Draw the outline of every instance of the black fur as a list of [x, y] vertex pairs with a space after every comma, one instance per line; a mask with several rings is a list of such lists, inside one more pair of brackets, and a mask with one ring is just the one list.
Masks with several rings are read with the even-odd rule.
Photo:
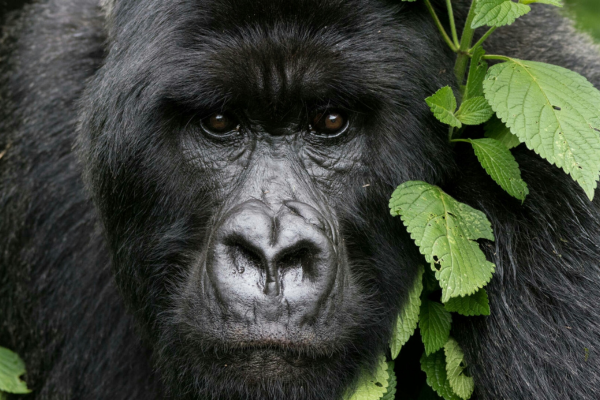
[[[421, 4], [378, 1], [148, 0], [107, 2], [102, 10], [96, 0], [51, 0], [34, 2], [7, 16], [0, 46], [0, 233], [0, 344], [18, 351], [28, 363], [28, 382], [36, 399], [151, 399], [156, 398], [333, 399], [354, 382], [359, 366], [371, 364], [377, 354], [387, 348], [392, 323], [421, 259], [399, 220], [388, 217], [387, 198], [400, 182], [417, 179], [440, 185], [456, 198], [486, 212], [493, 224], [497, 242], [485, 244], [488, 256], [498, 267], [490, 287], [491, 317], [455, 319], [452, 332], [465, 351], [476, 386], [476, 399], [596, 399], [600, 397], [600, 264], [600, 211], [568, 177], [521, 146], [514, 151], [531, 192], [524, 205], [504, 194], [481, 170], [468, 147], [447, 145], [445, 128], [436, 123], [422, 100], [445, 84], [457, 85], [452, 76], [453, 59]], [[271, 371], [236, 347], [211, 325], [211, 309], [197, 310], [186, 287], [216, 214], [237, 193], [223, 161], [229, 150], [200, 142], [193, 115], [225, 106], [243, 109], [265, 123], [283, 124], [322, 102], [346, 109], [353, 116], [350, 139], [322, 148], [336, 166], [326, 179], [311, 175], [336, 216], [351, 261], [347, 306], [337, 310], [341, 335], [334, 343], [290, 348], [288, 356], [315, 358], [309, 367], [285, 367]], [[579, 71], [600, 88], [600, 55], [587, 38], [576, 33], [568, 22], [546, 6], [534, 6], [535, 11], [512, 27], [500, 29], [487, 46], [489, 52], [554, 63]], [[397, 361], [399, 385], [397, 399], [413, 398], [415, 384], [403, 371], [417, 369], [408, 347]], [[255, 71], [273, 71], [263, 82]], [[464, 18], [464, 4], [456, 12]]]

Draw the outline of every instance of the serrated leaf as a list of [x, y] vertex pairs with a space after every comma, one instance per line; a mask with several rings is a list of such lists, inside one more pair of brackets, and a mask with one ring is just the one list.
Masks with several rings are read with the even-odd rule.
[[520, 140], [542, 157], [564, 170], [584, 189], [589, 198], [593, 198], [598, 179], [600, 162], [600, 92], [582, 76], [565, 68], [537, 62], [509, 59], [508, 61], [494, 66], [489, 70], [484, 83], [484, 90], [486, 98], [498, 116]]
[[558, 0], [521, 0], [522, 5], [523, 4], [536, 4], [534, 3], [553, 5], [559, 7], [563, 7], [562, 1]]
[[424, 270], [423, 266], [419, 266], [417, 276], [412, 289], [409, 291], [408, 296], [402, 310], [397, 319], [390, 343], [392, 359], [395, 359], [398, 355], [401, 349], [413, 334], [417, 327], [419, 317], [421, 302], [420, 298], [423, 287], [423, 283], [422, 278]]
[[419, 316], [419, 325], [421, 336], [425, 349], [427, 355], [434, 353], [443, 347], [449, 338], [452, 319], [451, 314], [446, 310], [442, 304], [424, 298], [421, 308], [421, 312]]
[[26, 383], [19, 378], [26, 372], [25, 365], [21, 358], [15, 353], [5, 348], [0, 347], [0, 391], [17, 394], [24, 394], [32, 392], [27, 387]]
[[530, 12], [532, 8], [527, 5], [514, 2], [511, 0], [478, 0], [475, 7], [475, 16], [472, 24], [472, 28], [475, 29], [485, 25], [492, 27], [499, 27], [512, 24], [518, 18]]
[[522, 202], [529, 193], [527, 185], [521, 178], [521, 173], [518, 164], [509, 150], [501, 143], [494, 139], [485, 138], [483, 139], [463, 139], [471, 144], [480, 163], [493, 180], [497, 183], [508, 193]]
[[474, 382], [472, 377], [469, 377], [464, 374], [464, 370], [466, 367], [464, 360], [464, 355], [458, 343], [452, 338], [450, 338], [444, 347], [444, 351], [446, 358], [446, 367], [447, 377], [451, 387], [456, 394], [464, 400], [468, 400], [472, 395], [474, 388]]
[[450, 312], [456, 312], [465, 316], [476, 316], [483, 315], [487, 316], [490, 315], [489, 299], [485, 289], [481, 289], [474, 294], [469, 296], [452, 298], [444, 305], [446, 310]]
[[344, 400], [380, 400], [387, 391], [387, 388], [389, 384], [388, 365], [384, 355], [381, 355], [378, 360], [377, 368], [373, 374], [366, 370], [362, 371], [356, 390], [353, 392], [348, 391], [343, 397]]
[[484, 125], [484, 129], [485, 131], [484, 136], [488, 138], [497, 140], [510, 150], [522, 143], [517, 136], [513, 134], [510, 130], [501, 120], [496, 117], [494, 117]]
[[396, 388], [397, 382], [394, 370], [394, 363], [395, 362], [391, 361], [387, 363], [388, 367], [387, 369], [388, 377], [388, 386], [386, 392], [380, 400], [395, 400]]
[[474, 51], [470, 66], [465, 92], [464, 101], [469, 100], [467, 99], [484, 96], [483, 87], [483, 82], [487, 73], [488, 65], [486, 61], [482, 58], [485, 54], [485, 50], [479, 45]]
[[446, 302], [452, 297], [470, 295], [486, 285], [490, 280], [496, 266], [487, 261], [476, 240], [483, 238], [494, 241], [490, 223], [482, 212], [458, 202], [437, 187], [421, 181], [409, 181], [399, 186], [394, 192], [390, 201], [390, 209], [393, 216], [400, 215], [405, 226], [421, 252], [429, 263], [435, 262], [440, 268], [435, 271], [442, 290], [442, 301]]
[[482, 124], [489, 120], [494, 114], [494, 113], [484, 96], [471, 98], [463, 102], [459, 110], [456, 114], [456, 117], [465, 125], [477, 125]]
[[437, 352], [430, 355], [423, 353], [420, 362], [422, 371], [426, 373], [426, 382], [436, 393], [446, 400], [461, 400], [454, 392], [447, 377], [446, 364], [446, 358], [443, 350]]
[[426, 101], [434, 115], [440, 122], [458, 128], [462, 127], [461, 123], [454, 114], [457, 107], [457, 102], [452, 89], [448, 86], [447, 86], [437, 91], [433, 96], [427, 98]]

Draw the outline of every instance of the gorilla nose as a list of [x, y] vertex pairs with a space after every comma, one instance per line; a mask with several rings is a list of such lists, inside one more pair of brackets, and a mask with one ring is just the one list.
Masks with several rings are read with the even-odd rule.
[[213, 283], [219, 298], [230, 307], [255, 307], [257, 302], [271, 302], [275, 299], [284, 300], [291, 307], [309, 307], [311, 303], [316, 303], [330, 292], [335, 279], [338, 261], [336, 254], [334, 230], [331, 223], [316, 209], [308, 204], [295, 201], [284, 202], [280, 210], [275, 212], [262, 202], [255, 199], [239, 205], [230, 210], [221, 220], [215, 230], [207, 258], [207, 273]]

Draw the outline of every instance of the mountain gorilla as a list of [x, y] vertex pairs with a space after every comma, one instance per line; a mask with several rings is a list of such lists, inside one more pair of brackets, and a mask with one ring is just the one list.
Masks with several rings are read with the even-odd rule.
[[[498, 269], [489, 288], [491, 316], [454, 319], [453, 333], [463, 348], [476, 384], [476, 399], [600, 399], [600, 210], [570, 178], [520, 145], [514, 151], [531, 192], [524, 205], [504, 193], [483, 171], [467, 147], [448, 145], [446, 128], [435, 121], [423, 100], [444, 85], [458, 85], [452, 74], [454, 56], [444, 44], [422, 2], [371, 0], [116, 0], [99, 5], [97, 0], [38, 0], [11, 13], [4, 22], [0, 67], [0, 344], [20, 352], [28, 365], [27, 380], [34, 399], [337, 399], [387, 347], [394, 320], [423, 260], [399, 220], [390, 217], [387, 202], [394, 187], [407, 180], [422, 180], [439, 185], [456, 198], [484, 211], [492, 222], [497, 240], [481, 244]], [[588, 38], [574, 32], [571, 23], [544, 5], [512, 27], [502, 28], [487, 46], [490, 52], [549, 62], [574, 69], [600, 86], [600, 56]], [[415, 399], [425, 379], [417, 364], [421, 350], [416, 338], [397, 359], [398, 399]], [[464, 20], [467, 1], [456, 1], [458, 19]]]

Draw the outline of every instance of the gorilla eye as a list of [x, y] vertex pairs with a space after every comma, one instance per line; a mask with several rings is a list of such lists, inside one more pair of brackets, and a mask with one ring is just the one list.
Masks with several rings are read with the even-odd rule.
[[311, 121], [310, 128], [311, 132], [320, 136], [336, 137], [344, 133], [348, 126], [348, 119], [341, 111], [328, 111], [315, 114]]
[[208, 133], [212, 135], [216, 135], [223, 136], [228, 134], [234, 131], [239, 131], [239, 125], [237, 120], [227, 113], [223, 113], [217, 112], [202, 120], [202, 126], [204, 130]]

